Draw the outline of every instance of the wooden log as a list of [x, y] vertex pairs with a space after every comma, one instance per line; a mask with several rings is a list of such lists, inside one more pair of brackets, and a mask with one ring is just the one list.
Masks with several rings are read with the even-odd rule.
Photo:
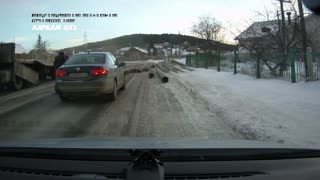
[[160, 79], [163, 83], [167, 83], [169, 80], [169, 79], [163, 71], [162, 71], [158, 68], [156, 68], [156, 71]]
[[170, 71], [176, 72], [176, 70], [167, 62], [169, 61], [165, 61], [163, 62], [162, 63], [162, 64], [164, 67]]
[[166, 73], [167, 73], [171, 71], [165, 67], [162, 63], [159, 63], [155, 66], [158, 68], [162, 71]]
[[181, 66], [181, 67], [185, 67], [186, 65], [175, 60], [170, 61], [174, 64]]
[[155, 70], [154, 68], [150, 68], [149, 71], [149, 78], [151, 79], [156, 75]]

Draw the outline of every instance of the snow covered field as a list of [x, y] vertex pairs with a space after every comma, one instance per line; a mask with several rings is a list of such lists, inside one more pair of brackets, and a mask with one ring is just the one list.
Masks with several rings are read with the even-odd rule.
[[250, 76], [238, 74], [234, 75], [230, 72], [218, 72], [215, 70], [195, 69], [194, 71], [183, 73], [178, 75], [181, 82], [187, 85], [195, 92], [201, 95], [203, 99], [206, 99], [210, 110], [217, 112], [235, 130], [250, 138], [266, 141], [270, 141], [291, 144], [306, 147], [320, 147], [320, 81], [306, 83], [302, 82], [294, 84], [280, 80], [276, 80], [256, 79]]

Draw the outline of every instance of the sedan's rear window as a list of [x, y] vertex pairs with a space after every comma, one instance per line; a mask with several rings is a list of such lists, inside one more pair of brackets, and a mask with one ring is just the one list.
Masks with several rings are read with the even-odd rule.
[[106, 59], [104, 54], [81, 54], [79, 55], [74, 55], [69, 58], [66, 62], [65, 65], [82, 64], [104, 64]]

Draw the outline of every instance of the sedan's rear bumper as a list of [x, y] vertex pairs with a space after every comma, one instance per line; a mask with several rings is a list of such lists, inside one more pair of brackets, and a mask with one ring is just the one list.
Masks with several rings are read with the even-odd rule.
[[55, 89], [56, 93], [71, 96], [95, 96], [99, 95], [112, 93], [113, 89], [113, 82], [106, 79], [97, 79], [99, 80], [87, 81], [68, 81], [56, 80], [55, 85]]

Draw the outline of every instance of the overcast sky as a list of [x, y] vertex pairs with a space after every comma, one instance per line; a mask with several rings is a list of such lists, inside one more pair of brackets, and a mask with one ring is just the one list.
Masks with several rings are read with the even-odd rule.
[[[216, 18], [225, 28], [228, 42], [233, 40], [234, 34], [230, 33], [230, 29], [235, 33], [235, 29], [242, 29], [253, 19], [257, 19], [256, 12], [274, 8], [279, 2], [275, 0], [131, 0], [66, 0], [30, 0], [26, 1], [20, 0], [2, 0], [0, 8], [1, 28], [0, 41], [9, 42], [14, 40], [25, 47], [30, 50], [37, 38], [38, 33], [50, 43], [50, 48], [55, 49], [84, 44], [84, 32], [86, 32], [88, 42], [99, 41], [124, 35], [136, 33], [160, 34], [163, 33], [178, 33], [190, 35], [190, 29], [193, 23], [197, 21], [198, 17], [206, 15]], [[72, 23], [56, 23], [63, 25], [76, 25], [78, 30], [72, 31], [40, 31], [32, 30], [32, 25], [37, 25], [50, 24], [52, 23], [31, 23], [33, 13], [107, 13], [117, 13], [119, 17], [97, 18], [76, 18], [76, 22]]]

